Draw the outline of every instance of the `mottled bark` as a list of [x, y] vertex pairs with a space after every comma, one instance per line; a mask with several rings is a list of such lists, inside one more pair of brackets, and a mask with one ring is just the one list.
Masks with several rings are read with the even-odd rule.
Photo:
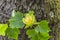
[[[58, 11], [56, 6], [58, 6], [56, 5], [57, 1], [55, 0], [52, 1], [51, 0], [0, 0], [0, 23], [7, 23], [9, 18], [10, 18], [11, 15], [11, 13], [13, 9], [17, 10], [17, 11], [23, 12], [23, 13], [28, 12], [29, 10], [34, 10], [35, 13], [35, 17], [36, 17], [37, 21], [40, 21], [45, 19], [46, 20], [49, 21], [49, 25], [51, 29], [51, 32], [50, 32], [51, 37], [50, 40], [60, 40], [59, 38], [60, 38], [60, 31], [59, 30], [60, 29], [60, 25], [59, 24], [60, 24], [60, 21], [59, 20], [60, 20], [59, 16], [60, 17], [60, 12], [59, 12], [60, 8], [58, 8]], [[21, 35], [19, 35], [19, 40], [29, 40], [25, 34], [24, 28], [23, 30], [21, 30]], [[8, 40], [7, 37], [0, 37], [1, 40]], [[6, 38], [6, 39], [3, 38]], [[24, 38], [24, 39], [21, 38]], [[25, 36], [23, 37], [23, 36]], [[59, 23], [58, 22], [59, 22]], [[25, 37], [25, 38], [24, 37]]]

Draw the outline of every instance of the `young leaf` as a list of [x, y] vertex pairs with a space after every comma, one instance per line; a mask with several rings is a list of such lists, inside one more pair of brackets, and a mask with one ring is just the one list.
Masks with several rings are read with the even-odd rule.
[[23, 28], [24, 27], [24, 23], [22, 22], [23, 14], [21, 12], [17, 11], [18, 12], [14, 11], [15, 15], [15, 16], [10, 18], [9, 20], [10, 24], [10, 26], [9, 24], [10, 28]]
[[48, 26], [48, 22], [46, 20], [42, 20], [40, 23], [35, 29], [36, 32], [49, 32], [50, 30], [50, 28]]
[[31, 27], [35, 22], [35, 20], [34, 11], [30, 11], [24, 16], [26, 17], [22, 19], [23, 23], [26, 24], [25, 28], [29, 28], [29, 25]]
[[8, 25], [6, 24], [0, 24], [0, 35], [5, 36], [5, 32], [8, 27]]
[[49, 27], [48, 26], [48, 22], [45, 20], [43, 20], [39, 23], [41, 24], [37, 24], [39, 25], [35, 28], [31, 30], [27, 30], [26, 34], [27, 34], [30, 39], [31, 40], [48, 40], [50, 37], [48, 32], [50, 31]]
[[15, 28], [11, 29], [13, 28], [8, 28], [6, 32], [6, 33], [9, 38], [18, 39], [18, 34], [20, 34], [19, 31], [19, 29]]
[[39, 33], [42, 34], [40, 35], [47, 39], [49, 39], [50, 38], [49, 33], [45, 32]]
[[30, 38], [36, 35], [36, 33], [34, 29], [32, 30], [27, 30], [26, 34], [28, 35], [28, 38]]
[[26, 34], [29, 36], [27, 37], [31, 39], [29, 40], [48, 40], [50, 38], [49, 34], [44, 32], [42, 33], [39, 32], [38, 34], [34, 29], [30, 30], [27, 30]]

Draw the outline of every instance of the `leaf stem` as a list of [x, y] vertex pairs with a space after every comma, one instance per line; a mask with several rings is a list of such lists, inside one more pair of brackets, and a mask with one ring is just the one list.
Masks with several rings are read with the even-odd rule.
[[36, 24], [40, 24], [40, 22], [35, 22], [37, 23], [33, 23]]

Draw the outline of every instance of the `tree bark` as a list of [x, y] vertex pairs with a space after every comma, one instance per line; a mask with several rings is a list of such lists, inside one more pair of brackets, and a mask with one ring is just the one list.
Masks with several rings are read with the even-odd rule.
[[[59, 12], [60, 8], [58, 8], [56, 4], [57, 4], [58, 0], [0, 0], [0, 23], [7, 23], [9, 18], [10, 18], [12, 11], [14, 8], [16, 10], [26, 14], [25, 13], [28, 12], [29, 10], [34, 10], [35, 13], [35, 16], [37, 21], [46, 20], [49, 21], [49, 25], [51, 29], [51, 32], [50, 32], [51, 37], [50, 40], [60, 40], [60, 31], [59, 30], [60, 30], [60, 25], [59, 24], [60, 24], [60, 11]], [[27, 39], [24, 39], [24, 40], [29, 40], [26, 35], [24, 34], [25, 33], [25, 31], [23, 31], [24, 29], [21, 31], [22, 33], [21, 34], [26, 37]], [[2, 37], [0, 37], [1, 40], [9, 40], [5, 37], [2, 38]], [[19, 37], [19, 40], [22, 40], [22, 39], [20, 39], [20, 37]], [[19, 36], [21, 36], [20, 34]], [[6, 38], [6, 39], [3, 38]], [[58, 22], [59, 22], [59, 23]], [[22, 38], [22, 37], [21, 37]]]

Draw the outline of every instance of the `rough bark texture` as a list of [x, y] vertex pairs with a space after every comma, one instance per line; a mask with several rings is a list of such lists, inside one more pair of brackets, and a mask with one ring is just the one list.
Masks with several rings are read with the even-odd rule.
[[[45, 19], [45, 20], [49, 21], [49, 25], [52, 31], [50, 33], [51, 37], [50, 40], [60, 40], [59, 37], [60, 39], [60, 33], [59, 28], [60, 30], [60, 24], [59, 26], [60, 22], [59, 19], [60, 21], [59, 15], [60, 17], [60, 14], [59, 9], [60, 11], [59, 7], [57, 12], [57, 8], [56, 5], [57, 7], [56, 2], [57, 4], [58, 0], [52, 0], [54, 1], [48, 0], [0, 0], [0, 23], [7, 23], [9, 18], [10, 18], [12, 10], [15, 9], [18, 11], [23, 12], [24, 13], [29, 11], [30, 10], [34, 10], [37, 21], [40, 21]], [[21, 32], [21, 35], [19, 35], [19, 40], [29, 40], [25, 34], [24, 28]], [[0, 37], [0, 40], [8, 40], [7, 37]], [[24, 36], [24, 39], [21, 38]], [[58, 22], [59, 22], [59, 23], [58, 24]], [[11, 39], [10, 38], [10, 40], [11, 40]]]

